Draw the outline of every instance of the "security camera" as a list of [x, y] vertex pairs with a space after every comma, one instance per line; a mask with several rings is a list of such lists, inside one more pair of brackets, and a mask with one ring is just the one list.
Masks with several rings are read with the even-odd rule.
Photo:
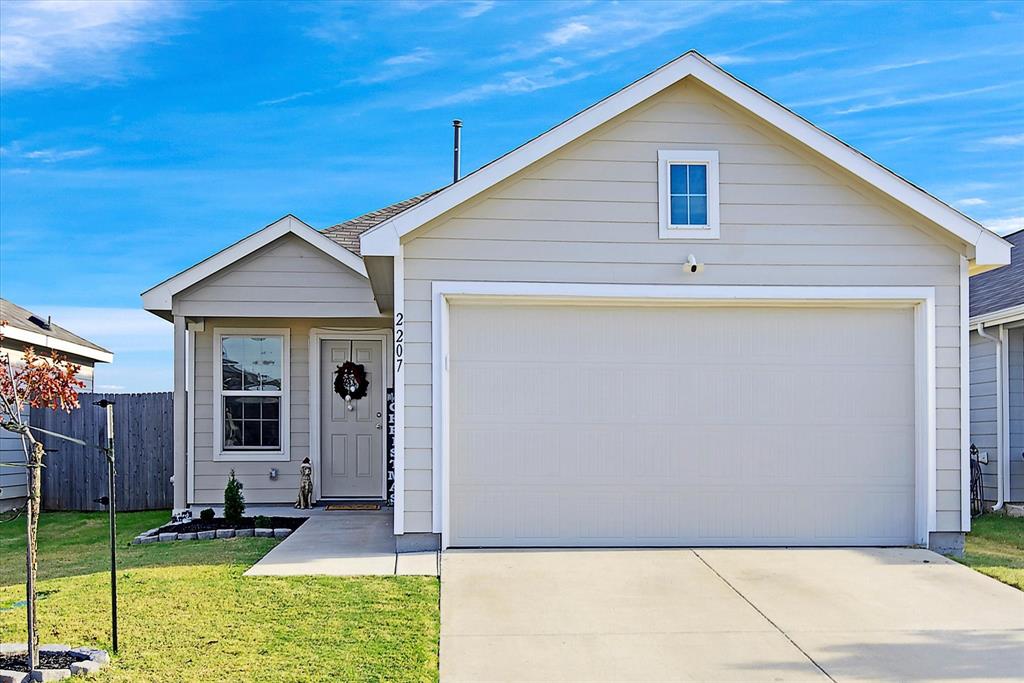
[[686, 268], [687, 272], [691, 273], [695, 273], [702, 272], [704, 267], [703, 263], [698, 263], [695, 256], [691, 254], [687, 257]]

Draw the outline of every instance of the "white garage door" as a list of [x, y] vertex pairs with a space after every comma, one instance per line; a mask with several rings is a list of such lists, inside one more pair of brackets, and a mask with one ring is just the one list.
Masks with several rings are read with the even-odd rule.
[[911, 308], [725, 307], [470, 304], [452, 303], [450, 317], [450, 546], [893, 545], [912, 543], [914, 533], [914, 322]]

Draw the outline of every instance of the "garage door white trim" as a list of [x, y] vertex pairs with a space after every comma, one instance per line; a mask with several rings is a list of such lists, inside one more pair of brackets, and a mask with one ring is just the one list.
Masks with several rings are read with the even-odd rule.
[[492, 282], [458, 282], [434, 281], [432, 288], [432, 405], [433, 532], [441, 534], [441, 548], [448, 548], [450, 537], [449, 498], [449, 306], [452, 301], [465, 300], [563, 302], [632, 302], [746, 304], [776, 303], [782, 306], [823, 303], [842, 306], [877, 305], [881, 303], [913, 304], [915, 311], [916, 452], [915, 457], [915, 541], [927, 546], [929, 533], [935, 528], [936, 506], [935, 477], [936, 449], [935, 426], [935, 292], [933, 287], [849, 287], [654, 285], [622, 285], [563, 283]]

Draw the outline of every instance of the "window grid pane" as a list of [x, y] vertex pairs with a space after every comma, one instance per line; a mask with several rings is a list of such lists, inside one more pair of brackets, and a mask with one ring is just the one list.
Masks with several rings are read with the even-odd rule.
[[669, 164], [670, 186], [670, 225], [707, 225], [707, 166], [703, 164]]
[[279, 397], [261, 396], [223, 396], [224, 412], [224, 449], [252, 448], [257, 449], [280, 449], [280, 422]]
[[283, 338], [279, 336], [261, 336], [227, 335], [221, 339], [222, 361], [222, 389], [238, 391], [273, 391], [281, 389], [283, 346]]

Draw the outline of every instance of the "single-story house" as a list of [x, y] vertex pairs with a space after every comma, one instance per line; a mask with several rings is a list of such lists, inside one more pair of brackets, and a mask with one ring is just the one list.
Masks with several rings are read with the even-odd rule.
[[1006, 237], [1015, 247], [1011, 264], [973, 277], [970, 282], [970, 336], [971, 442], [976, 446], [983, 474], [983, 497], [986, 504], [998, 510], [1008, 503], [1024, 503], [1024, 253], [1024, 228]]
[[[23, 358], [24, 349], [30, 345], [39, 354], [47, 356], [54, 352], [81, 366], [77, 376], [86, 386], [79, 391], [92, 392], [94, 388], [94, 368], [97, 363], [108, 363], [113, 361], [113, 354], [106, 349], [54, 323], [49, 316], [45, 318], [0, 297], [0, 354], [6, 354], [15, 365]], [[27, 494], [25, 470], [21, 468], [0, 467], [0, 511], [21, 507], [24, 503]], [[23, 464], [25, 459], [20, 437], [0, 428], [0, 463]]]
[[302, 458], [311, 458], [316, 499], [386, 499], [393, 450], [394, 528], [399, 548], [510, 546], [917, 545], [956, 549], [970, 525], [967, 322], [968, 276], [1010, 262], [1010, 243], [722, 70], [696, 52], [689, 52], [447, 187], [320, 231], [288, 215], [142, 294], [144, 307], [175, 324], [175, 508], [219, 503], [228, 471], [234, 468], [253, 503], [294, 501]]

